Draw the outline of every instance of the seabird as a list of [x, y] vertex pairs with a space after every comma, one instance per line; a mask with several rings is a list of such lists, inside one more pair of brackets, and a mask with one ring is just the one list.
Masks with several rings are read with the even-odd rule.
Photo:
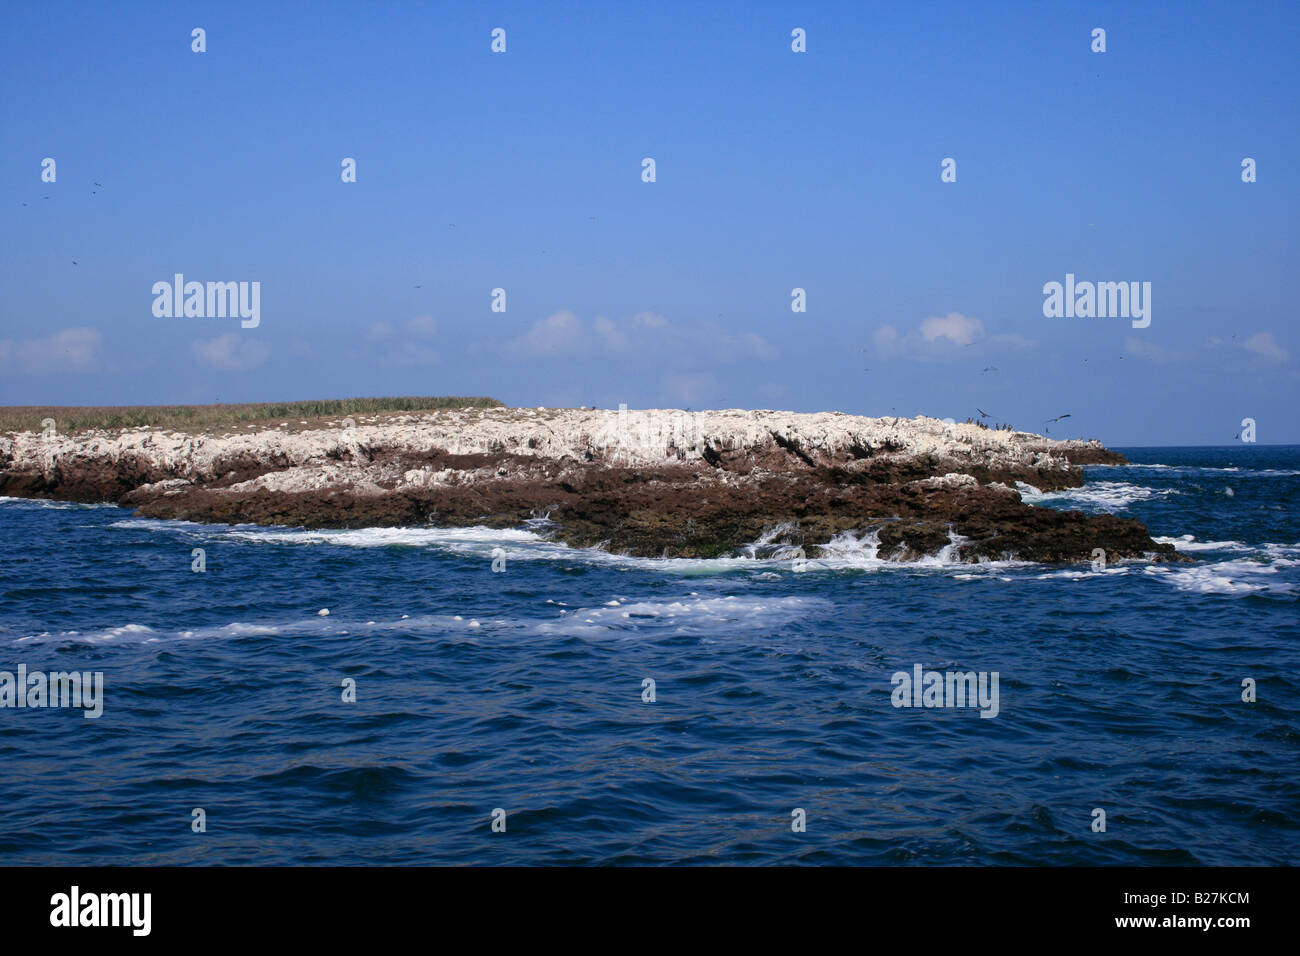
[[1049, 424], [1055, 422], [1071, 417], [1071, 413], [1069, 413], [1053, 418], [1046, 420], [1044, 424]]
[[980, 414], [980, 418], [985, 418], [990, 417], [989, 413], [983, 412], [983, 410], [977, 407], [977, 410]]

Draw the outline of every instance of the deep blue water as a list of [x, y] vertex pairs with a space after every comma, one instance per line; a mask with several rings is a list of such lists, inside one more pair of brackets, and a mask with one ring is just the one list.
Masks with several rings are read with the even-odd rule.
[[[206, 864], [385, 863], [1300, 864], [1300, 619], [1300, 448], [1238, 446], [1222, 449], [1129, 449], [1134, 467], [1089, 467], [1085, 488], [1030, 500], [1136, 517], [1198, 561], [1182, 567], [1135, 562], [1108, 568], [884, 563], [868, 541], [845, 542], [837, 557], [794, 571], [790, 560], [666, 561], [627, 559], [551, 545], [529, 531], [407, 529], [325, 532], [137, 520], [125, 509], [0, 499], [0, 670], [102, 670], [105, 711], [94, 721], [71, 709], [0, 709], [0, 863]], [[1000, 673], [1000, 714], [986, 720], [976, 710], [893, 708], [890, 675], [913, 667]], [[191, 571], [192, 548], [206, 549], [207, 572]], [[807, 832], [791, 832], [792, 809], [806, 810]], [[341, 701], [343, 678], [356, 679], [357, 702]], [[207, 832], [191, 832], [193, 808], [206, 810]], [[1241, 701], [1243, 678], [1257, 681], [1257, 702]], [[1107, 811], [1107, 832], [1091, 831], [1093, 808]], [[490, 831], [493, 809], [506, 810], [506, 833]], [[656, 680], [656, 702], [642, 702], [642, 679]], [[495, 547], [505, 549], [505, 571], [490, 570]]]

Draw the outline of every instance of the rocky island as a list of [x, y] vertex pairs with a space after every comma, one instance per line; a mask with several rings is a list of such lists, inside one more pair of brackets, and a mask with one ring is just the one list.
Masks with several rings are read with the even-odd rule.
[[1101, 548], [1109, 561], [1130, 558], [1179, 559], [1171, 545], [1156, 543], [1138, 520], [1032, 506], [1022, 501], [1017, 482], [1049, 491], [1083, 484], [1083, 465], [1125, 461], [1096, 441], [1056, 441], [1041, 435], [927, 418], [869, 418], [831, 412], [544, 409], [465, 407], [210, 427], [196, 431], [165, 427], [93, 428], [63, 435], [56, 425], [0, 435], [0, 495], [96, 502], [113, 501], [154, 518], [332, 528], [423, 525], [513, 527], [531, 520], [560, 542], [638, 556], [709, 557], [736, 552], [771, 555], [802, 547], [808, 556], [843, 535], [875, 535], [879, 557], [905, 561], [941, 553], [949, 560], [1017, 559], [1052, 563], [1088, 561]]

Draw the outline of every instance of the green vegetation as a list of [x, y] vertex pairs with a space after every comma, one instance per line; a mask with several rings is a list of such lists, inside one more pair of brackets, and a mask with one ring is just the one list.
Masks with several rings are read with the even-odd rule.
[[502, 407], [502, 403], [492, 398], [479, 397], [438, 396], [421, 397], [356, 398], [290, 402], [166, 406], [18, 406], [0, 407], [0, 432], [41, 431], [44, 419], [53, 419], [59, 433], [70, 434], [95, 429], [108, 430], [141, 427], [168, 428], [183, 431], [205, 431], [257, 423], [288, 422], [290, 426], [300, 426], [300, 422], [353, 415], [369, 415], [449, 409]]

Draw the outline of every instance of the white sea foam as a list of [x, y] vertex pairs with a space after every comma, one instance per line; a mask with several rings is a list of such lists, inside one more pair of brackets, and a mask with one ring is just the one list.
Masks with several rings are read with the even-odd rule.
[[[490, 562], [498, 548], [505, 553], [506, 562], [559, 561], [592, 563], [632, 570], [653, 570], [681, 577], [706, 577], [743, 572], [779, 575], [793, 572], [798, 549], [781, 541], [794, 527], [781, 524], [765, 531], [757, 541], [728, 556], [712, 558], [654, 558], [619, 555], [600, 548], [574, 548], [526, 528], [496, 529], [481, 527], [412, 527], [345, 529], [308, 529], [260, 526], [248, 524], [232, 526], [163, 519], [132, 518], [111, 522], [110, 528], [177, 534], [185, 537], [290, 546], [331, 546], [355, 548], [423, 548]], [[982, 560], [974, 564], [960, 559], [960, 548], [967, 540], [949, 529], [949, 542], [937, 554], [906, 561], [895, 554], [880, 555], [879, 529], [841, 532], [824, 545], [807, 547], [803, 572], [869, 571], [919, 569], [982, 569], [980, 573], [1031, 564], [1016, 560]]]
[[155, 640], [161, 633], [148, 626], [140, 624], [129, 623], [124, 625], [88, 631], [79, 631], [75, 630], [56, 632], [47, 631], [29, 635], [17, 639], [16, 643], [44, 643], [50, 641], [73, 641], [92, 644], [137, 643]]
[[1094, 571], [1091, 567], [1080, 568], [1059, 569], [1039, 574], [1034, 577], [1038, 580], [1085, 580], [1113, 576], [1122, 576], [1128, 574], [1131, 567], [1119, 564], [1113, 564]]
[[92, 644], [149, 643], [178, 640], [214, 641], [253, 637], [311, 637], [358, 634], [402, 634], [417, 633], [448, 635], [460, 634], [471, 628], [485, 629], [497, 625], [495, 621], [466, 620], [453, 615], [403, 615], [392, 620], [346, 620], [337, 616], [319, 617], [309, 609], [304, 609], [304, 618], [273, 622], [237, 621], [222, 625], [212, 625], [172, 630], [162, 630], [136, 623], [90, 630], [46, 631], [17, 638], [14, 643], [33, 643], [68, 642]]
[[949, 544], [945, 546], [932, 558], [928, 557], [918, 562], [926, 566], [946, 565], [958, 563], [961, 547], [970, 541], [967, 537], [962, 536], [950, 527], [948, 531]]
[[1174, 545], [1175, 549], [1181, 552], [1221, 551], [1247, 551], [1252, 550], [1249, 545], [1236, 541], [1196, 541], [1193, 535], [1187, 534], [1177, 537], [1152, 537], [1158, 543], [1165, 543]]
[[766, 629], [795, 622], [811, 613], [821, 613], [833, 605], [824, 598], [798, 596], [764, 597], [730, 595], [718, 597], [704, 597], [696, 595], [668, 601], [640, 601], [623, 604], [615, 608], [604, 606], [573, 609], [571, 613], [536, 625], [535, 630], [540, 634], [599, 635], [614, 631], [626, 631], [630, 626], [690, 632], [716, 633], [721, 629], [747, 628]]
[[880, 542], [878, 529], [864, 532], [849, 531], [833, 536], [831, 540], [821, 547], [822, 560], [817, 563], [826, 565], [833, 564], [844, 567], [856, 567], [875, 566], [887, 563], [879, 556]]
[[10, 505], [57, 510], [69, 510], [92, 509], [115, 508], [119, 507], [115, 502], [84, 503], [69, 501], [62, 501], [49, 499], [0, 496], [0, 505]]
[[1300, 471], [1292, 469], [1256, 468], [1237, 466], [1214, 467], [1159, 464], [1131, 464], [1111, 466], [1112, 467], [1140, 470], [1156, 470], [1191, 473], [1239, 475], [1243, 477], [1291, 477], [1300, 475]]
[[1017, 483], [1023, 501], [1030, 504], [1043, 504], [1049, 502], [1059, 502], [1095, 511], [1114, 512], [1122, 510], [1135, 502], [1162, 498], [1182, 493], [1176, 489], [1162, 489], [1121, 481], [1099, 481], [1089, 483], [1081, 487], [1044, 492], [1023, 483]]
[[1291, 583], [1271, 579], [1287, 564], [1275, 561], [1267, 563], [1241, 559], [1193, 566], [1152, 565], [1144, 569], [1144, 573], [1168, 582], [1179, 590], [1208, 594], [1241, 595], [1260, 592], [1283, 594], [1295, 593], [1295, 586]]
[[1293, 562], [1285, 560], [1293, 556], [1300, 556], [1300, 544], [1265, 543], [1262, 547], [1265, 552], [1277, 562], [1286, 562], [1286, 566], [1290, 566]]
[[767, 630], [796, 622], [809, 614], [823, 613], [833, 605], [825, 598], [802, 596], [767, 597], [750, 595], [702, 596], [694, 593], [672, 600], [612, 601], [602, 605], [559, 610], [553, 618], [539, 620], [533, 617], [496, 619], [467, 618], [459, 615], [403, 615], [387, 620], [376, 620], [369, 615], [352, 620], [333, 615], [323, 619], [305, 609], [303, 618], [274, 622], [238, 621], [223, 625], [164, 630], [133, 623], [116, 627], [81, 631], [42, 632], [17, 638], [14, 643], [81, 643], [98, 645], [182, 641], [215, 641], [261, 637], [282, 639], [382, 635], [450, 638], [475, 643], [469, 633], [501, 634], [522, 633], [606, 636], [611, 632], [652, 628], [684, 633], [714, 634], [729, 629]]

